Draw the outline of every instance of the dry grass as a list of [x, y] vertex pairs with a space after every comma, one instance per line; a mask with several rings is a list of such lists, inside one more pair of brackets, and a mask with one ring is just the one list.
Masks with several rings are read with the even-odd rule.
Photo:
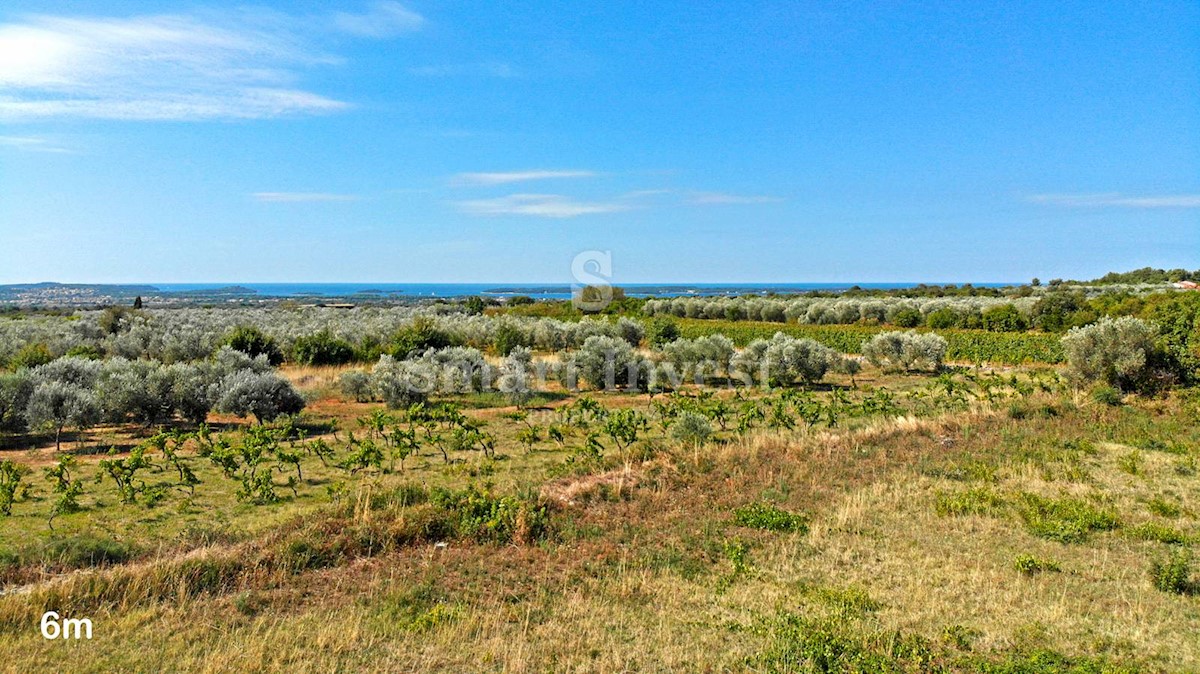
[[[827, 617], [861, 632], [898, 630], [926, 637], [942, 657], [1005, 657], [1042, 649], [1150, 670], [1193, 671], [1200, 665], [1200, 600], [1156, 591], [1147, 580], [1147, 562], [1166, 545], [1129, 534], [1138, 524], [1157, 523], [1200, 537], [1200, 484], [1179, 467], [1185, 456], [1133, 447], [1141, 437], [1170, 437], [1195, 451], [1200, 429], [1182, 402], [1169, 399], [1136, 410], [1065, 406], [1055, 415], [1013, 419], [1004, 410], [980, 408], [932, 419], [912, 417], [852, 424], [849, 428], [789, 433], [764, 432], [695, 450], [669, 447], [647, 463], [542, 482], [542, 495], [561, 504], [552, 537], [529, 546], [500, 546], [451, 541], [447, 548], [419, 542], [323, 568], [285, 574], [256, 563], [226, 587], [190, 592], [168, 571], [187, 560], [174, 558], [74, 576], [62, 597], [96, 593], [96, 578], [128, 577], [130, 587], [119, 600], [90, 607], [98, 638], [79, 644], [44, 642], [34, 630], [16, 627], [54, 599], [41, 587], [30, 595], [0, 597], [0, 623], [8, 623], [0, 649], [13, 671], [143, 671], [153, 653], [156, 668], [177, 671], [493, 671], [497, 672], [762, 671], [762, 658], [778, 637], [763, 626], [781, 612]], [[941, 517], [935, 508], [939, 495], [978, 487], [1008, 496], [1023, 493], [1084, 499], [1119, 513], [1122, 527], [1068, 545], [1033, 535], [1013, 512]], [[738, 527], [731, 520], [735, 507], [763, 499], [812, 517], [808, 533], [780, 534]], [[267, 533], [261, 541], [191, 554], [209, 559], [256, 560], [255, 547], [279, 543]], [[1024, 576], [1012, 564], [1021, 553], [1056, 561], [1063, 571]], [[969, 635], [969, 653], [942, 639], [948, 631]], [[1179, 510], [1169, 518], [1149, 507], [1157, 499]], [[374, 514], [371, 526], [386, 526], [391, 515]]]

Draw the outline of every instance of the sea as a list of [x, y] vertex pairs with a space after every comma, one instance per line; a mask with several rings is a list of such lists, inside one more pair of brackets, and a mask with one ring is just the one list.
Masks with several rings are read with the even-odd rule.
[[[216, 293], [234, 295], [240, 294], [276, 298], [303, 297], [354, 298], [451, 298], [473, 296], [509, 297], [523, 295], [543, 299], [569, 299], [572, 295], [572, 286], [560, 283], [329, 283], [154, 283], [150, 284], [165, 293], [192, 294]], [[916, 287], [921, 283], [894, 282], [890, 283], [752, 283], [730, 284], [645, 283], [617, 284], [629, 297], [643, 297], [720, 296], [785, 294], [817, 291], [838, 292], [856, 287], [864, 289], [900, 289]], [[972, 284], [979, 287], [1001, 287], [1018, 284], [1013, 282], [985, 282]], [[924, 282], [923, 285], [947, 285], [939, 282]]]

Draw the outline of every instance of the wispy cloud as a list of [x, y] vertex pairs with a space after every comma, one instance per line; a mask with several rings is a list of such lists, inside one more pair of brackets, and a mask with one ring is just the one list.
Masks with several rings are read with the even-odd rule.
[[421, 15], [406, 8], [397, 2], [382, 1], [375, 2], [367, 12], [357, 13], [337, 12], [333, 18], [333, 25], [343, 32], [359, 36], [376, 38], [389, 37], [418, 30], [426, 22]]
[[694, 192], [689, 195], [687, 201], [692, 204], [699, 205], [738, 205], [772, 203], [782, 202], [784, 198], [766, 195], [744, 195], [715, 192]]
[[1098, 208], [1111, 207], [1150, 209], [1163, 208], [1200, 208], [1200, 194], [1151, 195], [1131, 196], [1118, 193], [1097, 193], [1095, 194], [1042, 194], [1029, 196], [1027, 200], [1036, 203], [1072, 207]]
[[358, 195], [348, 194], [313, 192], [258, 192], [250, 195], [255, 200], [261, 202], [342, 202], [355, 201], [359, 199]]
[[549, 170], [539, 169], [533, 170], [502, 172], [474, 172], [457, 174], [451, 181], [453, 185], [468, 186], [492, 186], [523, 182], [553, 179], [584, 178], [597, 176], [597, 172], [586, 170]]
[[[286, 115], [330, 113], [347, 108], [350, 104], [305, 89], [297, 83], [306, 69], [339, 63], [341, 59], [321, 52], [305, 34], [305, 23], [291, 17], [246, 11], [203, 15], [161, 15], [112, 18], [33, 16], [19, 22], [0, 24], [0, 119], [12, 120], [75, 117], [133, 120], [186, 120], [224, 118], [266, 118]], [[366, 15], [336, 14], [327, 29], [368, 37], [385, 37], [395, 33], [401, 24], [415, 28], [420, 17], [393, 3], [379, 3]], [[365, 32], [357, 21], [377, 27]]]
[[491, 77], [505, 79], [517, 77], [519, 73], [514, 67], [509, 64], [501, 62], [482, 62], [478, 63], [437, 65], [421, 66], [409, 68], [408, 72], [413, 75], [424, 77], [451, 77], [474, 76]]
[[553, 194], [513, 194], [507, 196], [491, 199], [472, 200], [457, 202], [458, 207], [465, 213], [483, 216], [512, 215], [521, 215], [551, 218], [569, 218], [584, 215], [610, 213], [630, 210], [630, 204], [611, 201], [603, 202], [594, 202], [580, 201], [566, 196]]
[[53, 153], [73, 153], [73, 151], [53, 143], [47, 139], [41, 137], [29, 136], [0, 136], [0, 146], [13, 148], [26, 151]]

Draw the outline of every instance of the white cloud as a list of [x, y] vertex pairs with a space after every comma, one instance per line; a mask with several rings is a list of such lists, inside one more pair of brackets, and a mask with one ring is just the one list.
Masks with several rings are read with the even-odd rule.
[[418, 30], [426, 22], [421, 15], [406, 8], [397, 2], [382, 1], [374, 3], [369, 11], [360, 14], [341, 12], [336, 13], [333, 18], [333, 25], [343, 32], [356, 36], [376, 38], [389, 37]]
[[44, 138], [31, 136], [0, 136], [0, 146], [9, 147], [25, 151], [53, 153], [72, 153], [72, 150], [59, 146]]
[[252, 198], [258, 201], [275, 203], [284, 202], [288, 203], [307, 202], [340, 202], [355, 201], [359, 199], [358, 195], [331, 193], [309, 192], [259, 192], [251, 194]]
[[1200, 194], [1126, 196], [1118, 193], [1098, 193], [1096, 194], [1043, 194], [1030, 196], [1027, 200], [1036, 203], [1073, 207], [1115, 207], [1152, 209], [1157, 208], [1200, 208]]
[[783, 201], [781, 197], [762, 195], [743, 195], [714, 192], [693, 192], [688, 199], [689, 203], [700, 205], [729, 205], [775, 203]]
[[525, 171], [461, 173], [455, 176], [451, 183], [458, 185], [492, 186], [531, 181], [553, 179], [579, 178], [594, 177], [597, 173], [587, 170], [529, 170]]
[[[31, 120], [60, 117], [76, 117], [131, 120], [179, 120], [247, 118], [266, 118], [287, 115], [328, 113], [348, 108], [349, 104], [305, 89], [298, 84], [305, 69], [339, 63], [341, 59], [322, 53], [303, 35], [307, 24], [292, 17], [245, 11], [204, 16], [164, 15], [105, 18], [33, 16], [19, 22], [0, 24], [0, 120]], [[379, 3], [368, 15], [335, 14], [332, 26], [354, 34], [381, 37], [394, 33], [406, 10], [394, 3]], [[353, 18], [370, 19], [376, 29], [370, 33], [352, 30]], [[416, 25], [410, 16], [406, 25]]]
[[460, 209], [466, 213], [485, 216], [508, 215], [522, 215], [551, 218], [569, 218], [583, 215], [609, 213], [629, 210], [629, 204], [610, 202], [590, 202], [578, 201], [562, 195], [546, 194], [512, 194], [505, 197], [457, 202]]

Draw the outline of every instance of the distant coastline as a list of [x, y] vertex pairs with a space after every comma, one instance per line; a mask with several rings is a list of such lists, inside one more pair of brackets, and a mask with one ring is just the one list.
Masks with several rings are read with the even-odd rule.
[[[45, 282], [41, 283], [0, 285], [0, 303], [22, 306], [84, 306], [132, 301], [136, 297], [159, 304], [270, 302], [289, 300], [316, 302], [343, 300], [373, 302], [415, 302], [423, 300], [451, 299], [477, 295], [498, 298], [524, 296], [547, 300], [570, 299], [572, 287], [564, 283], [534, 283], [514, 284], [492, 283], [219, 283], [64, 284]], [[791, 294], [809, 292], [838, 292], [856, 288], [871, 290], [887, 290], [911, 288], [923, 285], [964, 285], [949, 283], [925, 282], [864, 283], [642, 283], [616, 284], [630, 297], [658, 297]], [[980, 282], [971, 284], [980, 287], [1003, 287], [1019, 284], [1014, 282]]]

